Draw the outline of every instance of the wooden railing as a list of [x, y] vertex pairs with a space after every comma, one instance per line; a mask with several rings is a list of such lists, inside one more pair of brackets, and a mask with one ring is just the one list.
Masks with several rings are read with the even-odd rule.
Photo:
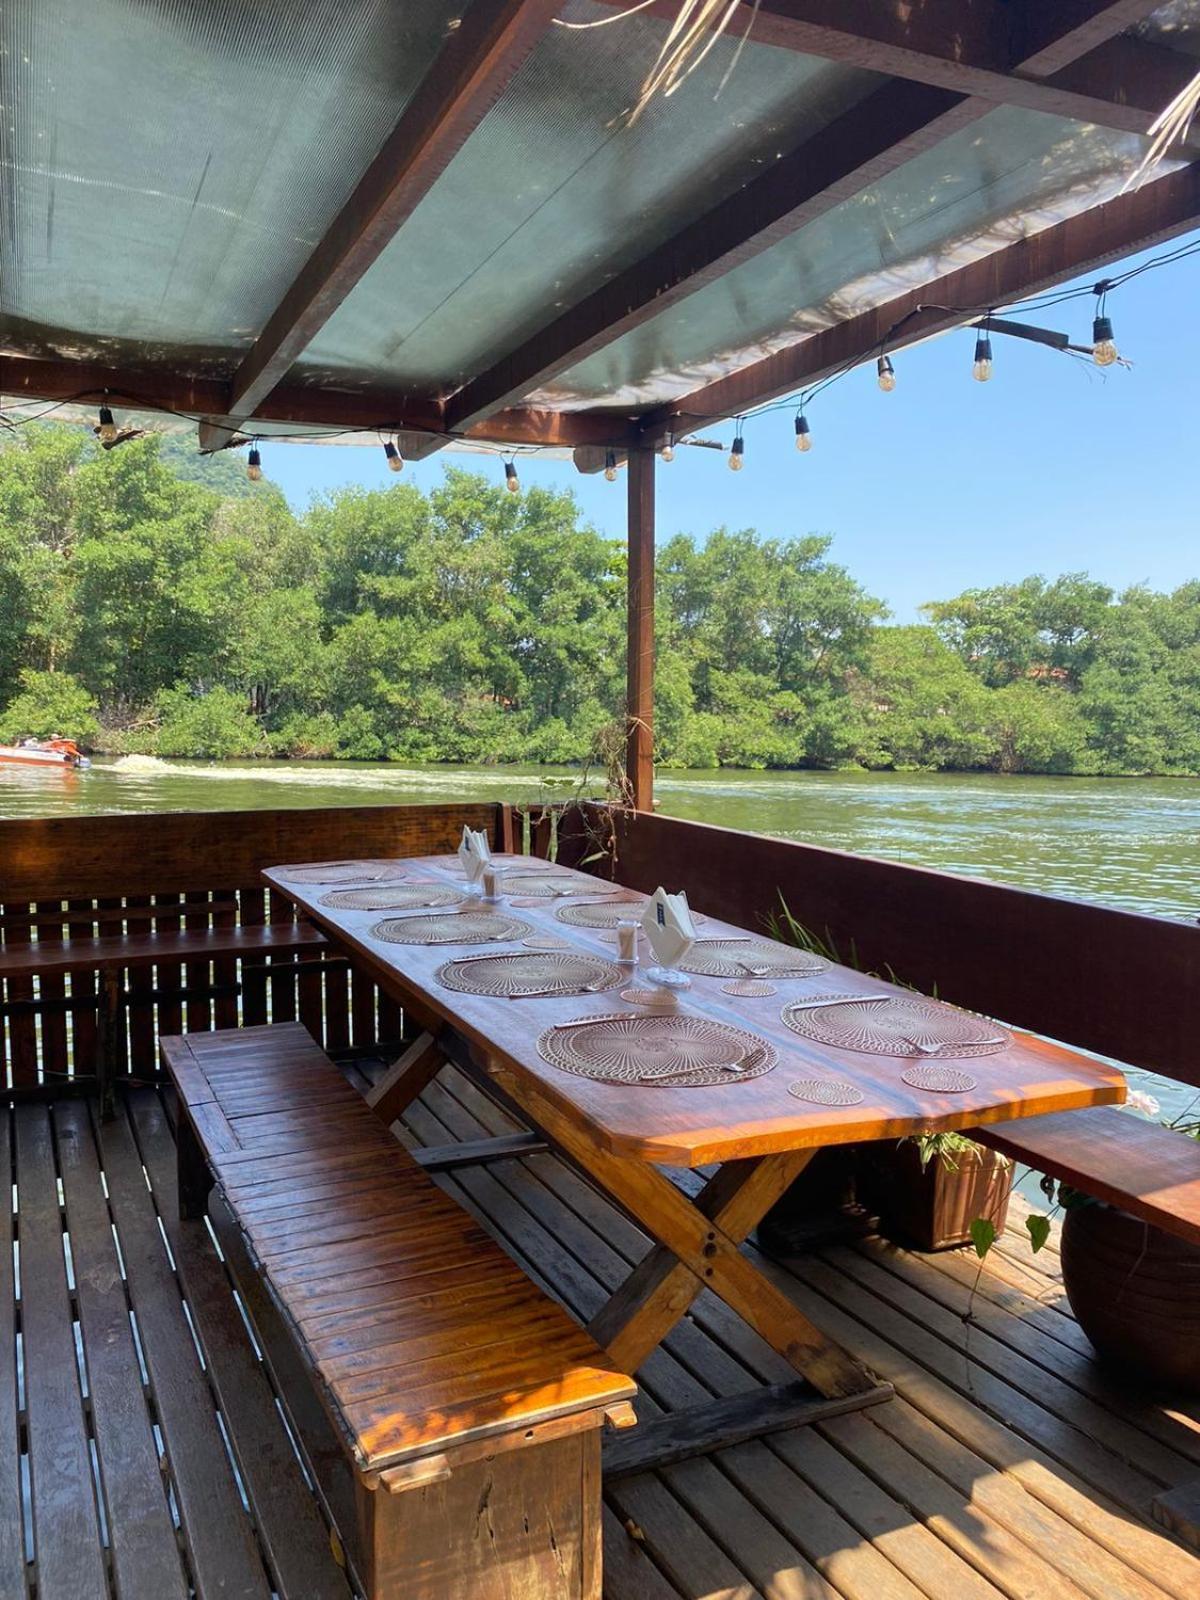
[[[0, 930], [4, 955], [36, 954], [21, 975], [6, 977], [0, 995], [4, 1086], [19, 1092], [42, 1092], [94, 1077], [106, 992], [120, 1001], [113, 1070], [151, 1079], [158, 1072], [156, 1034], [299, 1017], [327, 1048], [340, 1053], [399, 1038], [402, 1022], [394, 1006], [343, 960], [318, 947], [146, 962], [76, 972], [54, 971], [52, 958], [73, 940], [190, 931], [278, 928], [284, 945], [295, 913], [261, 885], [261, 868], [286, 862], [435, 853], [455, 848], [464, 824], [487, 830], [497, 848], [514, 848], [513, 814], [504, 805], [480, 804], [0, 821]], [[616, 858], [590, 861], [588, 869], [643, 889], [685, 887], [696, 907], [749, 927], [764, 927], [784, 902], [795, 918], [867, 969], [887, 970], [918, 988], [1057, 1039], [1200, 1086], [1194, 1018], [1200, 994], [1200, 928], [930, 870], [653, 815], [567, 807], [558, 822], [560, 859], [577, 861], [611, 838]], [[546, 853], [549, 828], [534, 829], [534, 853]]]
[[[923, 991], [1073, 1045], [1200, 1086], [1200, 1047], [1195, 1020], [1200, 1003], [1200, 927], [927, 869], [645, 813], [612, 812], [616, 878], [638, 889], [685, 888], [696, 907], [744, 926], [764, 928], [784, 904], [800, 923], [836, 946], [843, 960], [895, 975]], [[592, 852], [609, 829], [595, 808], [560, 826], [563, 860]]]
[[[295, 915], [291, 905], [262, 886], [261, 868], [288, 862], [426, 854], [454, 849], [464, 824], [487, 830], [496, 848], [512, 844], [508, 809], [494, 804], [120, 816], [0, 821], [0, 930], [4, 955], [21, 975], [4, 977], [1, 999], [3, 1085], [20, 1093], [93, 1079], [105, 1045], [113, 1071], [146, 1080], [158, 1075], [157, 1034], [299, 1018], [327, 1048], [339, 1052], [399, 1038], [402, 1022], [394, 1005], [343, 959], [288, 939]], [[210, 934], [235, 952], [184, 960], [148, 960], [148, 936], [181, 931]], [[65, 970], [83, 940], [127, 940], [129, 962], [111, 959], [83, 971]], [[251, 933], [244, 954], [222, 932], [277, 928], [282, 954]]]

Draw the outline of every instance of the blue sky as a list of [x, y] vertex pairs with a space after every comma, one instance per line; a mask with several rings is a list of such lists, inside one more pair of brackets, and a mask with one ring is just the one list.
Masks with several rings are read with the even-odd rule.
[[[1087, 571], [1118, 589], [1139, 582], [1166, 589], [1200, 575], [1196, 400], [1200, 365], [1200, 255], [1139, 277], [1109, 296], [1117, 347], [1135, 364], [1107, 371], [1020, 341], [995, 339], [995, 372], [989, 384], [970, 379], [974, 334], [963, 330], [896, 354], [897, 388], [889, 395], [877, 390], [873, 363], [846, 376], [808, 410], [815, 448], [805, 457], [795, 452], [792, 412], [765, 415], [746, 424], [746, 469], [733, 475], [725, 454], [683, 447], [659, 472], [659, 542], [682, 530], [701, 538], [721, 523], [784, 538], [816, 531], [834, 535], [833, 555], [903, 620], [913, 620], [922, 601], [1039, 572]], [[392, 485], [380, 447], [338, 448], [288, 445], [264, 449], [264, 467], [299, 510], [315, 494], [346, 484]], [[519, 462], [522, 481], [574, 488], [587, 518], [616, 537], [624, 534], [625, 484], [580, 476], [569, 463], [528, 457]], [[1028, 315], [1028, 320], [1069, 333], [1077, 343], [1091, 342], [1091, 298]], [[427, 488], [440, 480], [443, 461], [475, 466], [503, 480], [501, 461], [448, 455], [405, 468], [405, 477]], [[726, 424], [704, 432], [728, 443], [733, 429]]]

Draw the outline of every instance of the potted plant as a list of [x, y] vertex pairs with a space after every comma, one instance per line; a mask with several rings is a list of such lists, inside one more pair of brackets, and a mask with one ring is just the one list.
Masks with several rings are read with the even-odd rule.
[[[1103, 1363], [1126, 1384], [1200, 1394], [1200, 1247], [1050, 1177], [1042, 1179], [1042, 1191], [1063, 1216], [1060, 1246], [1064, 1287], [1073, 1313]], [[1025, 1219], [1035, 1253], [1045, 1245], [1050, 1233], [1049, 1216], [1034, 1214]], [[1125, 1104], [1154, 1117], [1160, 1109], [1153, 1096], [1134, 1090]], [[1200, 1120], [1182, 1117], [1167, 1123], [1185, 1137], [1200, 1138]]]
[[914, 1136], [897, 1142], [883, 1141], [860, 1147], [860, 1197], [878, 1216], [878, 1229], [884, 1236], [922, 1251], [937, 1251], [973, 1242], [980, 1222], [987, 1222], [998, 1235], [1005, 1225], [1012, 1183], [1012, 1163], [1004, 1156], [984, 1148], [957, 1131]]

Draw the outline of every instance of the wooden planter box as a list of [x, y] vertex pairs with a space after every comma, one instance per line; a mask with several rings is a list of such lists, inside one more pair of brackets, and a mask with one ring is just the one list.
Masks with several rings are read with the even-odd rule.
[[891, 1240], [928, 1252], [960, 1246], [970, 1241], [970, 1224], [979, 1217], [991, 1220], [999, 1233], [1005, 1226], [1012, 1182], [1012, 1164], [996, 1153], [978, 1146], [956, 1157], [956, 1168], [937, 1155], [922, 1169], [918, 1147], [914, 1143], [886, 1141], [860, 1147], [860, 1194], [878, 1217], [879, 1232]]

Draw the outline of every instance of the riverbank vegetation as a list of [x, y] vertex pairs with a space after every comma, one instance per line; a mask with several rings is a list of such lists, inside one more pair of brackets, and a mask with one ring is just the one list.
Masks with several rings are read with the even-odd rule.
[[[103, 453], [80, 428], [31, 425], [0, 446], [0, 739], [63, 732], [107, 752], [226, 757], [277, 755], [474, 762], [583, 760], [621, 710], [624, 670], [624, 548], [586, 525], [571, 494], [533, 488], [513, 498], [482, 475], [453, 466], [428, 496], [409, 484], [334, 493], [297, 516], [269, 483], [251, 487], [231, 459], [199, 463], [189, 442], [147, 437]], [[659, 547], [657, 759], [673, 766], [916, 768], [1098, 774], [1200, 772], [1200, 580], [1167, 594], [1136, 588], [1119, 595], [1082, 574], [1010, 584], [929, 603], [922, 625], [891, 626], [884, 605], [833, 559], [826, 536], [772, 537], [720, 528], [703, 540], [681, 533]]]

